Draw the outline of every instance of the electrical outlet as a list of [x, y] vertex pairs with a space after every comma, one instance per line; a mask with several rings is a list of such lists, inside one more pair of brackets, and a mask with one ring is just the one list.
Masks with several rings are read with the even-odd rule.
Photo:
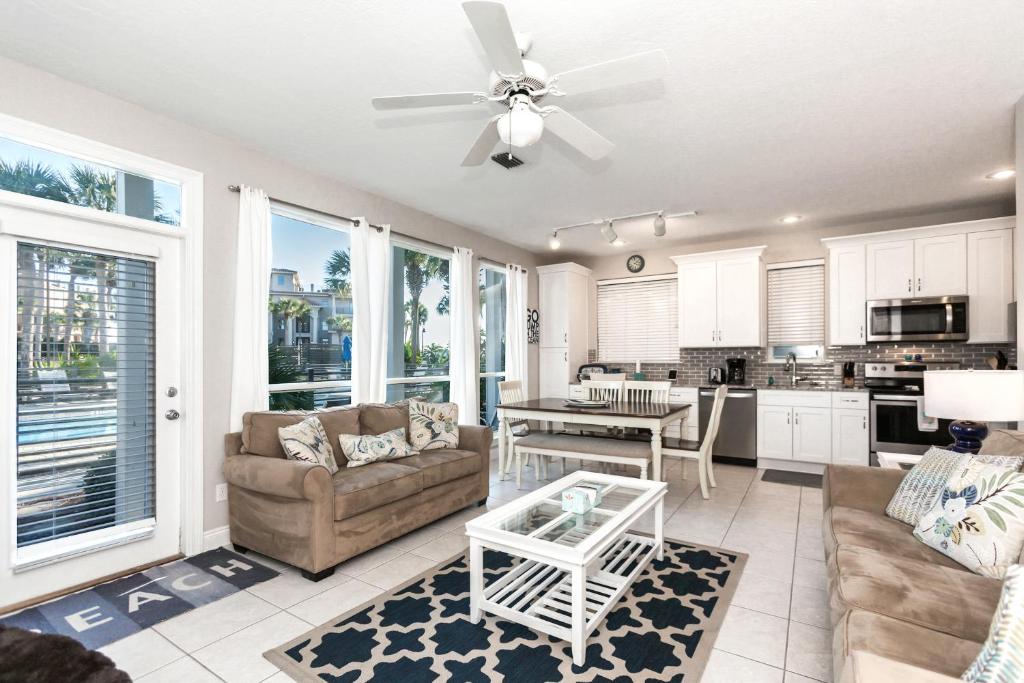
[[833, 364], [833, 373], [835, 377], [842, 377], [843, 368], [843, 364], [838, 362]]
[[222, 483], [215, 486], [215, 498], [216, 502], [223, 502], [227, 500], [227, 483]]

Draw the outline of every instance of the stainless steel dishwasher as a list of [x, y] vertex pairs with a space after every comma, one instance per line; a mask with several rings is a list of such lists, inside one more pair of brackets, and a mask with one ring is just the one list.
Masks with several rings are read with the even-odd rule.
[[[713, 461], [757, 467], [757, 441], [756, 437], [757, 421], [757, 390], [750, 387], [730, 387], [727, 392], [719, 427], [718, 436], [712, 450]], [[701, 387], [698, 396], [698, 409], [699, 438], [702, 443], [706, 433], [714, 398], [715, 387]]]

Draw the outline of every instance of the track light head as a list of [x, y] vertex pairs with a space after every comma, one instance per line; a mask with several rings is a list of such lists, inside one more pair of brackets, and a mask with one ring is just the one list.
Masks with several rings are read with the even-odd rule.
[[557, 231], [553, 231], [552, 235], [549, 240], [549, 247], [551, 250], [555, 250], [559, 249], [561, 245], [559, 240]]
[[618, 236], [613, 227], [613, 222], [610, 220], [602, 226], [601, 231], [602, 236], [611, 244], [614, 244], [618, 240]]
[[653, 224], [654, 230], [654, 236], [661, 237], [666, 234], [666, 223], [663, 212], [659, 212], [655, 217]]

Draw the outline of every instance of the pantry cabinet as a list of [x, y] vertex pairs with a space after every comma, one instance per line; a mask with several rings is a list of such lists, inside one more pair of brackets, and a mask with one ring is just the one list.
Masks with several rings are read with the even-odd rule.
[[678, 268], [679, 341], [682, 348], [733, 347], [750, 347], [763, 346], [765, 339], [765, 273], [762, 247], [672, 257]]
[[576, 369], [587, 362], [589, 345], [589, 330], [590, 270], [575, 263], [564, 263], [538, 267], [540, 340], [539, 363], [539, 391], [541, 397], [568, 398], [570, 382], [575, 381]]

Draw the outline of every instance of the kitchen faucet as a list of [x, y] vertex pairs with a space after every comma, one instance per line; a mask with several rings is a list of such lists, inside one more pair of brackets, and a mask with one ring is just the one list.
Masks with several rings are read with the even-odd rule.
[[791, 387], [796, 387], [798, 383], [804, 379], [796, 376], [797, 368], [797, 355], [793, 352], [789, 352], [786, 357], [784, 369], [790, 374], [790, 383]]

